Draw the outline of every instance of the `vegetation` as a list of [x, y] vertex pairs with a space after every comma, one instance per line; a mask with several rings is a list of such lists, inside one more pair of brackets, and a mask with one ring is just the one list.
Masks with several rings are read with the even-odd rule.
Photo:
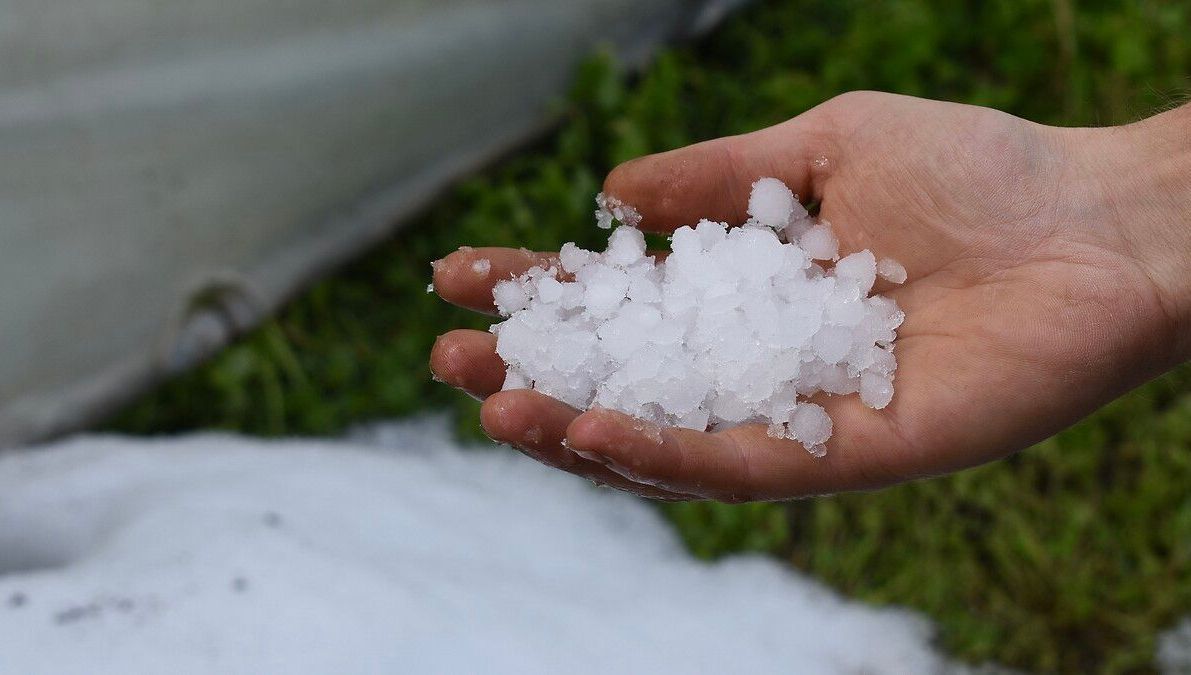
[[[352, 423], [443, 407], [454, 408], [464, 433], [476, 434], [476, 403], [431, 381], [425, 360], [435, 335], [457, 326], [485, 327], [486, 321], [447, 306], [424, 291], [432, 260], [463, 244], [556, 248], [562, 241], [597, 242], [591, 223], [592, 198], [605, 171], [624, 159], [717, 136], [748, 131], [786, 119], [839, 92], [863, 87], [993, 106], [1036, 121], [1060, 124], [1104, 124], [1128, 121], [1181, 100], [1191, 72], [1191, 6], [1184, 3], [1062, 0], [977, 3], [905, 0], [883, 3], [781, 0], [755, 4], [697, 43], [664, 52], [643, 72], [629, 80], [604, 56], [581, 67], [555, 134], [460, 185], [387, 243], [290, 303], [280, 315], [205, 366], [158, 389], [112, 422], [115, 429], [149, 434], [214, 426], [258, 434], [333, 433]], [[920, 609], [939, 623], [941, 645], [959, 657], [1048, 672], [1143, 672], [1150, 669], [1155, 635], [1191, 610], [1191, 368], [1185, 367], [1104, 408], [1091, 418], [1007, 462], [879, 492], [816, 499], [788, 505], [679, 504], [663, 508], [697, 555], [710, 558], [739, 550], [777, 554], [851, 596]]]

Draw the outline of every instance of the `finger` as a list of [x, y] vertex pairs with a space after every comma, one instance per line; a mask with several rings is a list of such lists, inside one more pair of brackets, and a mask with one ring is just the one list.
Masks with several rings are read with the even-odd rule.
[[701, 217], [738, 224], [747, 219], [747, 204], [752, 183], [762, 177], [775, 177], [787, 184], [805, 203], [821, 194], [821, 184], [828, 174], [830, 164], [822, 159], [834, 153], [826, 128], [812, 111], [784, 123], [748, 134], [717, 139], [666, 152], [634, 159], [619, 165], [606, 177], [603, 192], [634, 207], [642, 214], [641, 229], [668, 233], [683, 225], [694, 225]]
[[651, 484], [672, 491], [693, 493], [722, 501], [775, 500], [878, 487], [898, 481], [889, 466], [868, 464], [873, 448], [888, 442], [888, 436], [879, 433], [880, 423], [870, 419], [883, 417], [877, 410], [850, 411], [871, 418], [847, 431], [850, 414], [841, 412], [851, 402], [863, 408], [855, 397], [837, 397], [834, 407], [838, 431], [827, 443], [827, 457], [814, 458], [797, 442], [768, 436], [766, 425], [750, 424], [715, 433], [659, 427], [614, 411], [594, 409], [576, 418], [567, 429], [567, 444], [580, 451], [602, 457], [608, 467], [636, 482]]
[[492, 314], [496, 312], [492, 293], [494, 285], [499, 281], [520, 275], [535, 265], [547, 267], [557, 262], [557, 253], [532, 252], [524, 249], [492, 247], [479, 248], [463, 247], [433, 263], [433, 288], [442, 298], [453, 304], [477, 311]]
[[[549, 267], [558, 264], [558, 254], [497, 247], [478, 248], [464, 247], [433, 263], [433, 289], [444, 299], [451, 303], [471, 310], [489, 314], [496, 314], [492, 291], [497, 282], [519, 276], [533, 266]], [[649, 251], [648, 255], [654, 257], [657, 262], [664, 261], [669, 251]], [[559, 278], [564, 281], [574, 278], [566, 274], [560, 274]]]
[[436, 379], [460, 389], [481, 400], [500, 390], [504, 382], [506, 371], [505, 364], [495, 352], [497, 337], [485, 331], [458, 329], [439, 336], [432, 347], [430, 358], [431, 371]]
[[742, 501], [753, 498], [754, 490], [745, 458], [717, 435], [674, 428], [663, 428], [612, 410], [592, 409], [577, 417], [565, 431], [568, 446], [595, 458], [613, 471], [636, 482], [651, 484], [665, 489], [689, 492], [725, 501]]
[[481, 409], [481, 422], [487, 434], [495, 440], [510, 444], [540, 462], [586, 478], [594, 482], [654, 499], [675, 500], [696, 499], [695, 495], [685, 494], [634, 482], [598, 463], [586, 460], [563, 445], [567, 427], [580, 413], [576, 410], [559, 401], [532, 390], [517, 390], [497, 393], [487, 399]]

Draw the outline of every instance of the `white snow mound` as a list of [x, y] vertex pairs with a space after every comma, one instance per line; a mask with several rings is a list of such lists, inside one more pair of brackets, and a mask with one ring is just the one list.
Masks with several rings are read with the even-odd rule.
[[655, 511], [637, 498], [606, 491], [508, 452], [451, 444], [441, 419], [375, 429], [350, 441], [260, 441], [216, 434], [154, 441], [95, 436], [0, 458], [0, 672], [26, 675], [88, 673], [560, 673], [655, 672], [724, 673], [930, 673], [947, 666], [929, 647], [930, 626], [910, 613], [846, 601], [770, 559], [744, 556], [709, 565], [691, 559]]

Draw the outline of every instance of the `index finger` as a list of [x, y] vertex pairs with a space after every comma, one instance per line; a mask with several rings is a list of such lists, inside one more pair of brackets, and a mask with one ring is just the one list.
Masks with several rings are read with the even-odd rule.
[[433, 288], [443, 299], [456, 305], [482, 313], [496, 314], [492, 289], [497, 282], [518, 276], [535, 266], [547, 268], [557, 263], [558, 254], [499, 247], [485, 247], [481, 248], [463, 247], [433, 263]]
[[[496, 314], [492, 288], [500, 281], [515, 278], [535, 266], [547, 269], [559, 266], [559, 254], [499, 247], [463, 247], [439, 260], [433, 262], [433, 290], [448, 302], [475, 311], [488, 314]], [[669, 252], [651, 250], [646, 253], [659, 262], [664, 260]], [[571, 274], [559, 273], [558, 279], [565, 281], [572, 279]]]
[[618, 166], [607, 176], [603, 188], [604, 193], [634, 207], [642, 216], [639, 228], [666, 234], [684, 225], [692, 225], [704, 218], [736, 224], [746, 221], [750, 189], [753, 182], [763, 177], [776, 177], [790, 187], [804, 203], [819, 196], [826, 169], [816, 164], [830, 149], [829, 136], [812, 111], [781, 124], [747, 134], [716, 139], [665, 152], [633, 159]]

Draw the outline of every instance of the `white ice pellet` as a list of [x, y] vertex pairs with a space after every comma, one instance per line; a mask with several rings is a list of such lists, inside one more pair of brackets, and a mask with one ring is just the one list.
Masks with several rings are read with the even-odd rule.
[[831, 436], [833, 429], [832, 421], [824, 409], [819, 405], [812, 403], [801, 403], [795, 409], [789, 423], [789, 431], [793, 438], [804, 444], [808, 448], [824, 444]]
[[784, 228], [790, 220], [797, 202], [793, 193], [783, 182], [774, 178], [762, 178], [752, 184], [752, 188], [748, 204], [748, 214], [759, 224], [777, 229]]
[[502, 388], [503, 390], [520, 389], [524, 389], [529, 388], [530, 382], [520, 371], [515, 368], [509, 367], [506, 372]]
[[[643, 233], [626, 225], [613, 230], [605, 253], [588, 252], [570, 243], [562, 247], [556, 268], [533, 267], [518, 278], [497, 282], [493, 292], [495, 306], [508, 319], [491, 327], [497, 338], [497, 353], [508, 365], [504, 389], [531, 387], [580, 409], [603, 405], [643, 419], [643, 429], [666, 425], [701, 430], [745, 423], [765, 423], [771, 436], [797, 440], [814, 456], [822, 456], [833, 425], [825, 409], [805, 399], [820, 393], [843, 395], [859, 392], [862, 403], [875, 409], [887, 406], [892, 398], [895, 361], [892, 342], [904, 316], [892, 299], [868, 295], [877, 274], [898, 270], [866, 250], [839, 259], [838, 241], [825, 221], [809, 217], [788, 188], [775, 178], [757, 180], [749, 204], [750, 221], [738, 229], [709, 220], [674, 231], [670, 255], [662, 263], [647, 255]], [[600, 224], [639, 222], [640, 215], [628, 205], [602, 195], [597, 199]], [[838, 260], [831, 270], [814, 261]]]
[[907, 279], [907, 272], [904, 266], [903, 266], [895, 260], [887, 258], [883, 258], [876, 263], [876, 271], [877, 275], [889, 282], [896, 284], [904, 283]]
[[472, 263], [471, 268], [473, 272], [481, 276], [487, 276], [491, 269], [491, 262], [487, 259], [478, 259]]
[[596, 258], [596, 254], [580, 248], [573, 243], [569, 242], [561, 246], [559, 260], [563, 270], [570, 273], [574, 273]]
[[851, 288], [858, 290], [861, 294], [866, 295], [873, 286], [876, 276], [876, 261], [871, 251], [865, 250], [845, 256], [836, 263], [834, 271], [837, 281], [849, 284]]
[[493, 292], [495, 304], [498, 311], [506, 316], [525, 308], [529, 300], [521, 282], [513, 280], [504, 280], [495, 284]]
[[562, 297], [564, 293], [564, 285], [555, 278], [549, 277], [539, 281], [537, 285], [538, 295], [537, 297], [542, 303], [551, 304], [558, 302]]
[[812, 346], [814, 353], [824, 364], [833, 365], [837, 363], [846, 356], [852, 347], [853, 332], [849, 327], [834, 325], [825, 325], [815, 335], [812, 341]]
[[605, 262], [623, 268], [631, 265], [644, 257], [646, 248], [643, 234], [640, 230], [630, 227], [619, 227], [612, 232], [604, 257]]
[[814, 260], [833, 260], [839, 257], [838, 241], [826, 222], [821, 222], [810, 228], [802, 234], [799, 243], [801, 247], [806, 253], [808, 257]]
[[889, 404], [893, 396], [892, 375], [884, 375], [878, 372], [869, 371], [862, 374], [860, 378], [860, 396], [863, 403], [870, 408], [881, 409]]
[[595, 213], [597, 226], [604, 229], [609, 229], [614, 220], [631, 227], [635, 227], [640, 224], [641, 215], [635, 208], [614, 197], [606, 195], [601, 192], [596, 196], [597, 209]]

